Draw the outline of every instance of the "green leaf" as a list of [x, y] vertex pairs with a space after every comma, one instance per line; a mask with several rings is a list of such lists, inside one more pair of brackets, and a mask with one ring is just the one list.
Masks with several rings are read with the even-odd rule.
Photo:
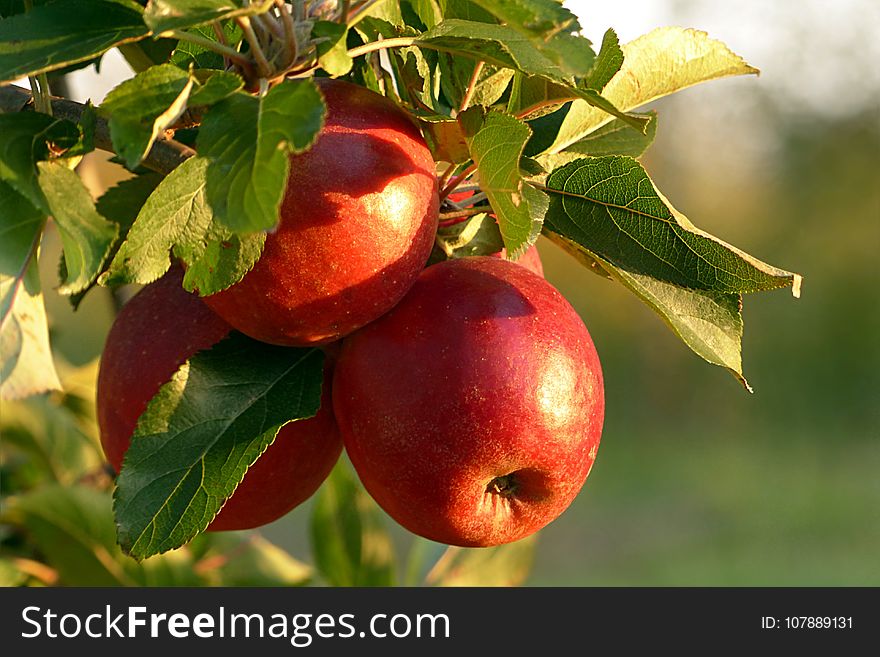
[[30, 260], [36, 252], [46, 215], [39, 211], [22, 196], [14, 191], [8, 184], [0, 181], [0, 277], [3, 287], [0, 296], [0, 321], [5, 320], [11, 308], [17, 287], [26, 270]]
[[586, 80], [586, 86], [600, 93], [611, 79], [617, 74], [624, 62], [624, 55], [615, 31], [610, 28], [605, 33], [600, 51], [595, 63]]
[[515, 30], [506, 26], [452, 19], [447, 19], [422, 35], [416, 40], [416, 45], [473, 59], [485, 61], [496, 66], [510, 68], [534, 75], [540, 75], [556, 81], [565, 82], [568, 78], [567, 73], [556, 64], [534, 48], [528, 38]]
[[[222, 70], [226, 67], [223, 55], [202, 45], [183, 40], [179, 40], [176, 45], [169, 62], [188, 72], [192, 66], [195, 70], [204, 69]], [[230, 21], [222, 24], [223, 31], [227, 43], [234, 48], [242, 41], [243, 33], [236, 23]], [[211, 24], [187, 29], [182, 32], [190, 33], [211, 41], [219, 42]]]
[[197, 353], [161, 388], [139, 420], [117, 481], [115, 508], [119, 541], [126, 552], [139, 559], [181, 546], [207, 527], [253, 464], [273, 441], [280, 428], [291, 421], [314, 416], [320, 406], [323, 360], [322, 350], [287, 348], [257, 342], [235, 332], [210, 349]]
[[29, 576], [19, 568], [14, 560], [5, 558], [0, 558], [0, 587], [9, 588], [23, 585], [28, 579]]
[[443, 555], [428, 574], [426, 580], [429, 585], [449, 587], [511, 587], [521, 585], [527, 578], [534, 560], [536, 535], [515, 542], [490, 548], [470, 548], [450, 547]]
[[64, 0], [35, 7], [30, 11], [0, 21], [0, 85], [13, 81], [21, 77], [63, 68], [71, 64], [91, 59], [117, 45], [142, 38], [150, 34], [137, 5], [116, 0]]
[[207, 171], [207, 198], [219, 222], [238, 234], [271, 229], [277, 225], [279, 207], [287, 183], [290, 155], [308, 149], [317, 137], [323, 125], [325, 106], [316, 85], [311, 81], [288, 81], [275, 86], [261, 99], [242, 93], [235, 94], [212, 107], [204, 118], [197, 141], [199, 155], [210, 161]]
[[25, 528], [33, 545], [44, 555], [48, 563], [59, 572], [61, 583], [68, 586], [192, 586], [200, 583], [193, 571], [191, 558], [184, 552], [170, 553], [139, 564], [124, 555], [116, 544], [110, 494], [82, 486], [49, 485], [12, 499], [7, 514], [7, 520]]
[[[241, 587], [242, 586], [260, 587], [301, 586], [307, 584], [311, 578], [312, 570], [308, 565], [298, 560], [284, 550], [258, 534], [242, 534], [223, 532], [210, 534], [210, 546], [201, 561], [203, 566], [200, 570], [213, 580], [212, 585]], [[208, 570], [204, 566], [217, 564], [215, 568]]]
[[234, 0], [151, 0], [144, 13], [143, 20], [157, 35], [172, 30], [185, 29], [238, 16], [252, 15], [266, 12], [273, 4], [273, 0], [264, 0], [245, 3]]
[[497, 223], [494, 217], [485, 213], [472, 216], [466, 221], [438, 229], [434, 249], [429, 260], [429, 264], [433, 264], [442, 260], [499, 253], [504, 247], [503, 239]]
[[[636, 117], [631, 117], [621, 112], [610, 102], [594, 90], [576, 85], [568, 72], [558, 65], [558, 61], [572, 61], [571, 56], [551, 59], [537, 49], [528, 37], [507, 26], [451, 19], [447, 19], [419, 37], [415, 45], [482, 61], [498, 66], [512, 68], [530, 76], [537, 76], [565, 90], [554, 91], [554, 97], [579, 98], [605, 112], [629, 122], [636, 129], [644, 131], [644, 121]], [[585, 70], [592, 68], [593, 60], [589, 42], [576, 46], [566, 44], [565, 51], [589, 52], [591, 56]], [[569, 37], [576, 40], [580, 37], [559, 34], [557, 38]]]
[[116, 153], [124, 158], [129, 169], [135, 169], [147, 154], [157, 138], [178, 119], [185, 109], [195, 81], [190, 75], [173, 65], [165, 64], [152, 67], [121, 83], [108, 94], [100, 109], [103, 114], [108, 117], [111, 137]]
[[2, 423], [3, 441], [27, 454], [33, 463], [37, 464], [47, 477], [58, 483], [70, 485], [87, 475], [92, 474], [100, 469], [104, 461], [103, 455], [92, 440], [81, 429], [73, 412], [49, 396], [36, 396], [22, 401], [4, 403]]
[[709, 363], [728, 369], [747, 391], [753, 392], [742, 372], [741, 344], [743, 329], [743, 322], [741, 314], [742, 298], [740, 294], [687, 289], [640, 274], [636, 274], [617, 267], [589, 251], [582, 246], [545, 228], [544, 235], [591, 269], [595, 273], [603, 275], [622, 284], [657, 313], [660, 317], [689, 348]]
[[264, 232], [238, 237], [216, 221], [206, 198], [206, 179], [209, 162], [203, 158], [197, 157], [186, 161], [168, 175], [147, 199], [105, 274], [101, 279], [101, 284], [148, 283], [160, 278], [170, 267], [169, 251], [186, 263], [184, 285], [189, 291], [197, 290], [205, 297], [237, 283], [253, 266], [260, 257], [265, 239]]
[[772, 267], [697, 229], [660, 196], [646, 172], [636, 160], [622, 155], [579, 159], [553, 171], [547, 179], [545, 189], [550, 195], [550, 206], [545, 219], [545, 227], [581, 245], [605, 260], [631, 273], [642, 274], [682, 287], [734, 294], [774, 289], [791, 284], [794, 296], [798, 296], [801, 280], [799, 275]]
[[3, 136], [3, 140], [0, 144], [0, 179], [6, 182], [36, 207], [45, 209], [45, 201], [37, 180], [36, 162], [63, 154], [76, 145], [80, 138], [80, 133], [76, 125], [68, 121], [55, 119], [45, 114], [34, 112], [22, 112], [11, 114], [0, 114], [0, 132]]
[[39, 173], [39, 183], [46, 200], [47, 206], [59, 230], [63, 246], [67, 277], [57, 291], [64, 295], [75, 294], [87, 288], [98, 276], [118, 234], [119, 227], [98, 215], [91, 197], [77, 174], [62, 164], [41, 161], [38, 165]]
[[168, 63], [178, 43], [175, 39], [163, 38], [159, 39], [144, 39], [140, 41], [119, 45], [118, 50], [135, 72], [142, 72], [155, 65]]
[[548, 205], [547, 195], [525, 182], [518, 165], [525, 145], [531, 135], [531, 130], [525, 123], [511, 116], [495, 111], [484, 113], [483, 108], [475, 107], [460, 114], [458, 119], [463, 131], [472, 158], [477, 167], [481, 189], [485, 192], [496, 215], [505, 247], [514, 260], [537, 240]]
[[107, 219], [116, 223], [120, 226], [120, 236], [125, 236], [148, 198], [164, 178], [161, 174], [153, 172], [146, 172], [120, 182], [106, 190], [102, 196], [97, 199], [96, 206], [98, 213]]
[[[719, 41], [710, 39], [705, 32], [675, 27], [657, 29], [623, 46], [624, 61], [620, 70], [603, 89], [603, 96], [621, 111], [627, 112], [658, 98], [705, 81], [732, 75], [755, 74], [759, 72]], [[556, 138], [547, 150], [552, 153], [561, 151], [613, 119], [607, 113], [582, 101], [574, 101]]]
[[311, 535], [316, 567], [321, 575], [328, 584], [336, 586], [393, 586], [395, 581], [393, 545], [383, 523], [383, 513], [351, 474], [347, 466], [339, 462], [318, 492], [311, 521]]
[[657, 113], [653, 111], [641, 115], [648, 119], [646, 134], [640, 134], [618, 119], [604, 125], [564, 150], [554, 154], [546, 153], [536, 159], [546, 170], [552, 170], [586, 156], [623, 155], [636, 158], [642, 155], [655, 139], [657, 128]]
[[[191, 93], [187, 105], [192, 107], [213, 105], [233, 94], [244, 86], [244, 81], [238, 74], [225, 71], [209, 71], [202, 70], [194, 72], [201, 83]], [[203, 74], [208, 74], [207, 79], [201, 78]]]
[[581, 30], [576, 16], [556, 0], [471, 0], [477, 5], [490, 12], [509, 27], [526, 36], [536, 49], [563, 69], [567, 75], [584, 76], [592, 67], [595, 56], [589, 40], [573, 33]]
[[16, 399], [51, 390], [59, 390], [61, 386], [54, 365], [50, 348], [46, 317], [40, 285], [36, 254], [45, 216], [8, 185], [0, 181], [0, 376], [0, 399]]
[[346, 25], [328, 21], [316, 21], [312, 29], [312, 37], [318, 39], [326, 39], [317, 44], [318, 63], [332, 78], [348, 74], [352, 67], [353, 62], [347, 51], [347, 39], [348, 29]]

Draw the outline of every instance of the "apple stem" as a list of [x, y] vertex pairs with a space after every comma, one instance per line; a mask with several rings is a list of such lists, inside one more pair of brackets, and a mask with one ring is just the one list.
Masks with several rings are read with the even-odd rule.
[[486, 491], [492, 494], [497, 494], [505, 498], [513, 497], [519, 487], [514, 474], [509, 474], [494, 478], [487, 486]]
[[476, 168], [476, 164], [472, 162], [462, 173], [455, 177], [445, 186], [440, 194], [440, 198], [441, 202], [462, 182], [471, 175], [472, 175]]

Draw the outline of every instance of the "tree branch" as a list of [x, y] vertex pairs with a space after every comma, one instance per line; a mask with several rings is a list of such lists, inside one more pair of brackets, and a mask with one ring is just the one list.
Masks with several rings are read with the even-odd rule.
[[[143, 166], [153, 171], [166, 175], [186, 160], [196, 155], [195, 150], [177, 141], [166, 139], [156, 141], [142, 163]], [[22, 88], [11, 85], [0, 87], [0, 111], [7, 113], [33, 110], [33, 98], [31, 93]], [[68, 99], [52, 97], [51, 102], [54, 117], [79, 122], [86, 106]], [[95, 145], [99, 149], [115, 153], [110, 136], [109, 126], [106, 120], [99, 116], [96, 121], [95, 130]]]

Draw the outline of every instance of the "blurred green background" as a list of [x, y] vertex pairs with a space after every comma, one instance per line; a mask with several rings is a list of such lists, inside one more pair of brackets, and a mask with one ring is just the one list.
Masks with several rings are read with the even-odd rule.
[[[720, 80], [656, 102], [660, 133], [643, 161], [660, 189], [692, 222], [764, 260], [805, 276], [802, 298], [795, 301], [785, 290], [745, 298], [744, 367], [755, 394], [749, 395], [723, 370], [706, 364], [690, 352], [654, 314], [620, 286], [591, 274], [548, 242], [539, 244], [548, 277], [582, 314], [600, 353], [606, 379], [606, 423], [597, 462], [586, 486], [569, 510], [541, 534], [529, 585], [880, 585], [880, 243], [880, 53], [871, 28], [880, 24], [877, 3], [853, 0], [836, 3], [615, 2], [594, 12], [587, 2], [566, 3], [580, 13], [589, 36], [598, 43], [606, 26], [615, 26], [624, 42], [658, 25], [679, 24], [705, 29], [763, 71], [761, 78]], [[46, 295], [59, 357], [79, 366], [97, 357], [113, 313], [113, 301], [103, 291], [90, 296], [75, 316], [56, 294]], [[305, 559], [308, 555], [308, 503], [261, 533]], [[54, 287], [54, 257], [44, 258], [46, 288]], [[94, 98], [93, 81], [81, 80], [73, 90]], [[439, 546], [422, 545], [427, 557], [439, 554]], [[109, 182], [95, 166], [96, 187]], [[411, 540], [398, 531], [400, 548]]]

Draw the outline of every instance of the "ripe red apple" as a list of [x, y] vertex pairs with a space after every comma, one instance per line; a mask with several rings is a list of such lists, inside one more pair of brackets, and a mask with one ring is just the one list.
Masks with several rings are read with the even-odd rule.
[[[151, 399], [181, 365], [197, 351], [208, 348], [229, 334], [231, 328], [199, 299], [182, 288], [182, 270], [175, 268], [161, 279], [145, 287], [123, 307], [110, 330], [101, 359], [97, 387], [97, 412], [101, 441], [106, 457], [115, 470], [119, 472], [138, 419]], [[342, 446], [331, 408], [329, 370], [326, 374], [321, 408], [315, 416], [285, 425], [267, 450], [249, 470], [240, 484], [208, 528], [212, 530], [246, 529], [262, 525], [277, 519], [311, 496], [325, 479], [340, 455]]]
[[344, 81], [324, 79], [317, 81], [328, 107], [325, 125], [310, 151], [291, 157], [291, 170], [277, 229], [267, 236], [264, 251], [256, 266], [237, 284], [204, 300], [208, 305], [235, 328], [258, 340], [283, 345], [308, 345], [328, 343], [348, 334], [385, 313], [403, 297], [428, 259], [436, 232], [439, 202], [433, 158], [421, 134], [405, 113], [390, 100], [368, 89]]
[[395, 520], [414, 533], [439, 542], [463, 546], [491, 546], [521, 539], [551, 522], [568, 507], [584, 483], [595, 458], [604, 416], [603, 378], [595, 347], [580, 317], [558, 291], [536, 274], [508, 261], [490, 257], [471, 257], [442, 262], [424, 270], [411, 290], [391, 312], [344, 340], [334, 377], [333, 406], [348, 455], [367, 491]]

